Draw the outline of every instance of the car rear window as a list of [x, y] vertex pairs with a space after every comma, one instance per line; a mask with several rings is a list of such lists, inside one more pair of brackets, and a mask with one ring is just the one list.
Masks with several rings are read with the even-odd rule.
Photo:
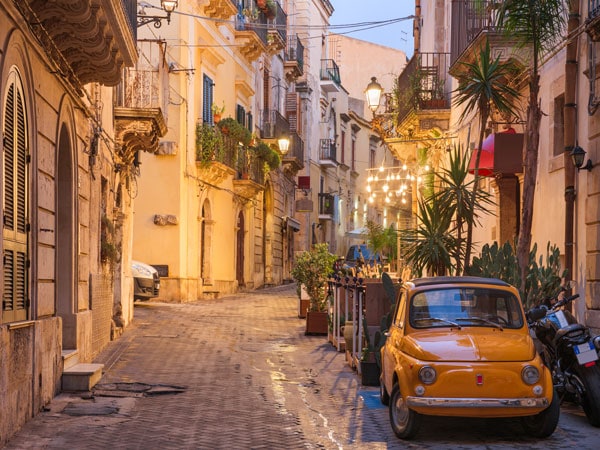
[[462, 327], [470, 326], [479, 327], [521, 328], [524, 324], [522, 311], [519, 300], [511, 292], [490, 288], [448, 288], [446, 289], [433, 289], [419, 292], [412, 296], [410, 303], [409, 317], [411, 325], [416, 328], [449, 327], [458, 325]]

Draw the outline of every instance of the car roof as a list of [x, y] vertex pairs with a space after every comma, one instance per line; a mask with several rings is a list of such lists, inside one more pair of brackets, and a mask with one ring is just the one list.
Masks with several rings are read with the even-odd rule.
[[418, 278], [407, 281], [417, 287], [421, 287], [433, 285], [450, 284], [482, 284], [495, 285], [505, 287], [511, 287], [510, 284], [502, 280], [494, 278], [490, 278], [469, 276], [441, 276], [437, 277], [432, 277]]

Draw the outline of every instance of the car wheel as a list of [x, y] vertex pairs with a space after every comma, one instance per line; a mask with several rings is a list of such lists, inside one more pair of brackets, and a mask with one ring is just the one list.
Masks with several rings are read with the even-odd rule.
[[380, 399], [381, 403], [386, 406], [389, 406], [390, 398], [390, 397], [387, 391], [382, 377], [380, 377], [379, 389]]
[[538, 438], [545, 438], [550, 436], [554, 431], [559, 421], [560, 409], [560, 402], [559, 397], [556, 391], [554, 391], [551, 403], [544, 411], [532, 416], [527, 416], [522, 418], [522, 423], [526, 433]]
[[421, 422], [421, 415], [408, 408], [401, 394], [399, 384], [395, 383], [390, 397], [389, 412], [391, 427], [398, 438], [405, 439], [410, 439], [416, 435], [419, 430]]

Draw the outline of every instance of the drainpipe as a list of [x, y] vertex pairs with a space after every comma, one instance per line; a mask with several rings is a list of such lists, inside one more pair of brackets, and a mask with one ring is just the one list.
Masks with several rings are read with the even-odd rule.
[[417, 54], [419, 52], [420, 44], [421, 17], [421, 0], [415, 0], [415, 17], [413, 20], [413, 30], [414, 50], [414, 54]]
[[579, 0], [569, 0], [569, 14], [567, 28], [568, 43], [566, 47], [565, 78], [565, 84], [564, 95], [565, 99], [564, 114], [564, 151], [563, 155], [564, 165], [565, 199], [565, 268], [568, 272], [568, 279], [574, 279], [573, 267], [574, 241], [574, 206], [576, 193], [575, 188], [575, 168], [570, 154], [575, 145], [577, 137], [577, 124], [576, 97], [577, 83], [572, 81], [577, 79], [577, 70], [578, 66], [577, 53], [579, 38], [576, 33], [580, 23], [580, 15]]

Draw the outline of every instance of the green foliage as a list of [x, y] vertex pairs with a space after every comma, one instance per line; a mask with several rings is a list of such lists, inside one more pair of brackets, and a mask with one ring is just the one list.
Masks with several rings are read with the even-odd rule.
[[115, 241], [115, 230], [114, 225], [110, 218], [109, 219], [104, 213], [101, 218], [101, 226], [100, 235], [101, 239], [100, 246], [100, 259], [103, 264], [107, 264], [111, 266], [118, 261], [120, 257]]
[[552, 245], [548, 242], [545, 255], [536, 256], [538, 244], [534, 244], [529, 256], [529, 264], [526, 271], [527, 275], [523, 286], [514, 245], [507, 243], [500, 247], [496, 241], [491, 246], [487, 244], [483, 247], [480, 256], [473, 258], [473, 262], [468, 272], [470, 275], [501, 279], [518, 288], [524, 304], [527, 310], [544, 299], [555, 295], [562, 281], [567, 278], [568, 274], [566, 270], [561, 271], [560, 262], [560, 252], [557, 246]]
[[373, 253], [379, 253], [386, 256], [391, 260], [395, 260], [397, 256], [397, 239], [398, 233], [392, 224], [386, 228], [368, 219], [366, 223], [367, 233], [367, 242], [369, 249], [371, 249]]
[[224, 119], [223, 119], [216, 125], [222, 134], [226, 139], [230, 139], [235, 142], [240, 143], [245, 147], [249, 147], [252, 140], [252, 133], [235, 119], [229, 117]]
[[260, 159], [266, 163], [269, 170], [274, 170], [280, 166], [281, 162], [278, 152], [271, 148], [271, 146], [261, 141], [254, 147], [256, 156]]
[[411, 267], [417, 276], [421, 276], [424, 268], [431, 275], [435, 276], [444, 275], [453, 270], [454, 266], [451, 261], [451, 256], [460, 251], [460, 243], [452, 233], [452, 216], [445, 213], [438, 201], [428, 201], [419, 199], [419, 210], [417, 214], [418, 224], [415, 229], [401, 230], [401, 236], [404, 244], [403, 253], [404, 259]]
[[310, 299], [309, 311], [327, 311], [326, 289], [328, 279], [333, 269], [333, 265], [338, 257], [328, 252], [328, 244], [322, 243], [316, 244], [308, 251], [302, 252], [297, 258], [294, 267], [292, 268], [291, 275], [299, 285], [303, 284]]
[[196, 126], [196, 160], [205, 165], [210, 164], [211, 161], [218, 160], [222, 157], [224, 150], [223, 138], [218, 127], [213, 126], [207, 123], [202, 123], [198, 122]]

